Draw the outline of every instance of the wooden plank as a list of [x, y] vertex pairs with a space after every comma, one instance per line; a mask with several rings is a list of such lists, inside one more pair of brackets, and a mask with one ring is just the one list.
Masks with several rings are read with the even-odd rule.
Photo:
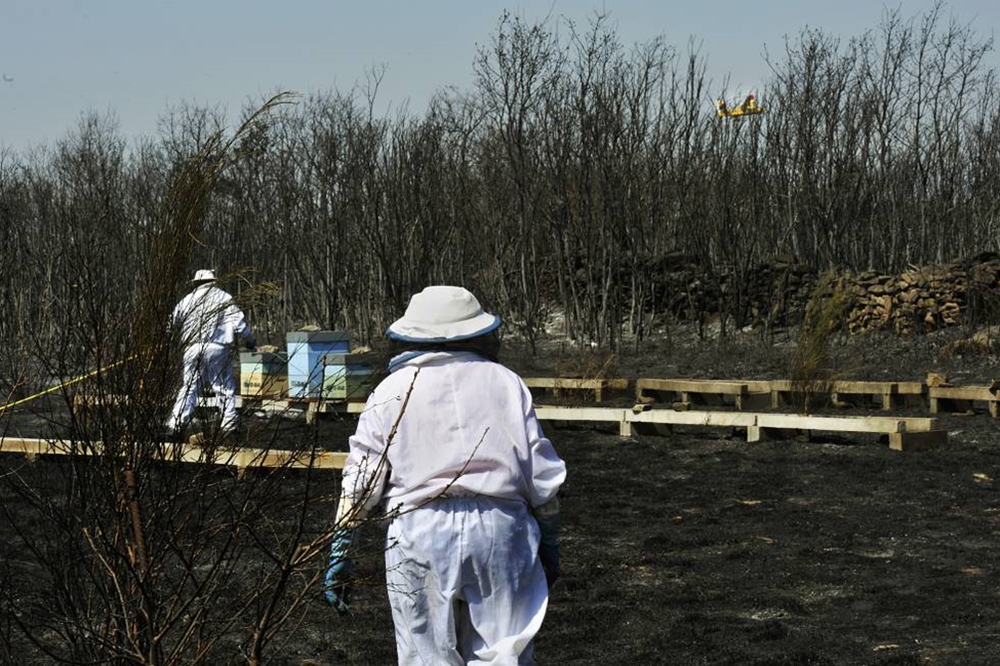
[[926, 385], [922, 382], [911, 381], [909, 382], [896, 382], [896, 395], [914, 395], [918, 396], [926, 393], [927, 389]]
[[928, 395], [932, 399], [968, 400], [989, 402], [993, 402], [997, 400], [997, 395], [986, 386], [934, 386], [928, 388]]
[[527, 377], [522, 379], [527, 387], [532, 388], [567, 389], [571, 390], [575, 389], [582, 390], [612, 389], [623, 390], [628, 388], [629, 380], [623, 379], [591, 378], [592, 379], [578, 378], [536, 377]]
[[593, 391], [595, 402], [601, 402], [605, 391], [612, 390], [626, 390], [629, 385], [629, 379], [593, 378], [570, 378], [548, 377], [530, 377], [522, 378], [526, 386], [530, 388], [550, 390], [557, 394], [564, 390], [578, 390]]
[[896, 382], [891, 382], [840, 380], [833, 382], [830, 397], [831, 402], [835, 407], [849, 406], [853, 400], [844, 396], [864, 396], [870, 398], [878, 398], [882, 410], [889, 410], [892, 406], [892, 397], [896, 390]]
[[548, 406], [535, 404], [536, 417], [540, 420], [561, 421], [608, 422], [621, 422], [625, 420], [625, 414], [627, 410], [621, 408]]
[[674, 425], [699, 426], [734, 427], [745, 427], [756, 424], [757, 414], [742, 412], [706, 411], [679, 411], [660, 409], [662, 410], [650, 410], [634, 413], [630, 411], [625, 413], [625, 420], [632, 423], [652, 423]]
[[715, 411], [677, 411], [670, 409], [648, 410], [635, 413], [631, 410], [618, 408], [541, 406], [536, 404], [536, 416], [542, 420], [605, 422], [653, 423], [675, 425], [738, 427], [745, 427], [754, 423], [757, 415], [752, 413]]
[[[304, 412], [312, 404], [314, 411], [322, 413], [336, 413], [359, 414], [364, 411], [365, 401], [326, 400], [317, 398], [305, 399], [295, 399], [236, 395], [234, 398], [237, 409], [251, 409], [278, 412], [296, 409]], [[75, 406], [116, 405], [127, 404], [130, 398], [126, 395], [93, 395], [77, 394], [73, 398]], [[197, 407], [210, 409], [217, 407], [217, 397], [199, 397]]]
[[[346, 461], [347, 452], [318, 451], [314, 452], [244, 448], [232, 449], [213, 448], [207, 449], [191, 444], [166, 442], [157, 444], [163, 453], [158, 459], [168, 462], [204, 463], [237, 467], [241, 469], [257, 467], [282, 467], [326, 469], [342, 469]], [[2, 438], [0, 442], [0, 452], [32, 455], [101, 455], [103, 447], [101, 442], [93, 442], [84, 447], [69, 441], [26, 438]]]
[[540, 420], [551, 421], [602, 422], [619, 424], [619, 436], [624, 437], [630, 437], [634, 434], [632, 427], [625, 419], [626, 409], [619, 408], [583, 407], [547, 406], [535, 404], [536, 417]]
[[792, 392], [801, 388], [801, 382], [795, 382], [792, 380], [785, 379], [783, 380], [770, 380], [766, 382], [770, 392]]
[[587, 408], [536, 406], [536, 413], [541, 420], [645, 423], [674, 425], [733, 427], [754, 427], [759, 428], [871, 433], [928, 432], [937, 430], [937, 419], [920, 417], [871, 416], [823, 416], [745, 412], [707, 411], [680, 411], [661, 409], [635, 411], [616, 408]]
[[897, 390], [897, 382], [849, 380], [834, 380], [831, 385], [832, 390], [838, 393], [855, 394], [882, 395], [893, 393]]
[[32, 455], [49, 454], [66, 454], [71, 453], [74, 448], [71, 443], [54, 440], [37, 439], [27, 438], [4, 438], [0, 440], [0, 452], [19, 453]]
[[935, 429], [937, 419], [916, 417], [862, 416], [829, 417], [821, 416], [779, 414], [758, 414], [756, 426], [767, 428], [831, 431], [838, 432], [863, 432], [882, 433], [928, 431]]
[[663, 379], [643, 378], [636, 381], [637, 391], [646, 390], [680, 393], [684, 392], [708, 394], [716, 394], [737, 395], [747, 392], [747, 383], [738, 381], [686, 379]]

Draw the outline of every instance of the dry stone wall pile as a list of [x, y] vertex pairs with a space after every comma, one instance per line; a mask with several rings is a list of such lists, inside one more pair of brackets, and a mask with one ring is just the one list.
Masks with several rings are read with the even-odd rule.
[[845, 276], [845, 283], [852, 291], [852, 306], [847, 319], [848, 329], [853, 333], [875, 330], [890, 330], [904, 334], [924, 332], [964, 324], [992, 323], [1000, 313], [1000, 259], [993, 255], [982, 255], [971, 260], [954, 262], [946, 265], [926, 267], [912, 267], [898, 275], [865, 272], [854, 276]]
[[[1000, 323], [1000, 257], [992, 253], [984, 253], [971, 258], [935, 266], [912, 266], [897, 274], [868, 271], [857, 273], [840, 271], [830, 283], [847, 292], [848, 309], [845, 318], [845, 326], [852, 334], [879, 330], [907, 334], [917, 334], [959, 325], [975, 326]], [[689, 258], [674, 257], [669, 265], [662, 264], [650, 275], [654, 283], [653, 292], [661, 308], [682, 320], [724, 313], [740, 326], [781, 326], [798, 324], [821, 279], [816, 269], [792, 260], [780, 260], [757, 266], [741, 278], [732, 275], [722, 278], [712, 276], [705, 268]]]

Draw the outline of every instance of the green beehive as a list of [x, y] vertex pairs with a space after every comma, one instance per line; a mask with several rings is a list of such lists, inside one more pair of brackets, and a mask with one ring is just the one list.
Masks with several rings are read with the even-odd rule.
[[278, 399], [285, 397], [287, 390], [287, 355], [280, 352], [242, 352], [240, 356], [240, 395], [244, 397]]
[[375, 359], [374, 354], [365, 353], [361, 354], [328, 354], [323, 357], [324, 369], [324, 375], [322, 393], [323, 398], [335, 400], [362, 401], [366, 400], [374, 387], [374, 377]]

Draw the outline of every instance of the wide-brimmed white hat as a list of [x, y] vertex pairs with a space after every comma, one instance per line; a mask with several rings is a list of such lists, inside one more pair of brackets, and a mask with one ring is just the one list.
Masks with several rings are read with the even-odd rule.
[[438, 285], [428, 287], [412, 296], [404, 315], [388, 327], [387, 336], [392, 339], [411, 342], [439, 342], [465, 340], [489, 333], [502, 325], [499, 316], [485, 312], [476, 297], [463, 287]]
[[215, 281], [216, 277], [213, 270], [209, 269], [200, 269], [196, 271], [194, 278], [190, 281], [193, 283], [198, 283]]

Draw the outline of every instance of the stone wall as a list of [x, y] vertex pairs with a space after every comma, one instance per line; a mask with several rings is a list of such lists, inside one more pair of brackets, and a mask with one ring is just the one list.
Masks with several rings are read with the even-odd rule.
[[852, 307], [847, 319], [848, 329], [853, 333], [875, 330], [890, 330], [900, 333], [924, 332], [965, 323], [991, 323], [1000, 313], [1000, 286], [997, 281], [1000, 274], [1000, 259], [995, 255], [981, 255], [973, 259], [955, 262], [941, 266], [913, 267], [897, 275], [892, 275], [869, 272], [845, 276], [845, 283], [852, 291]]
[[[837, 275], [839, 287], [848, 291], [849, 306], [845, 324], [851, 333], [882, 330], [906, 334], [927, 332], [951, 326], [1000, 323], [1000, 257], [992, 253], [985, 254], [939, 266], [911, 267], [897, 275], [871, 271], [859, 273], [842, 272]], [[718, 315], [724, 305], [727, 309], [726, 315], [739, 320], [741, 326], [782, 326], [798, 324], [819, 281], [819, 273], [814, 269], [791, 260], [779, 260], [755, 267], [741, 280], [713, 277], [689, 257], [673, 257], [671, 263], [663, 262], [650, 272], [654, 297], [661, 308], [681, 320]]]

